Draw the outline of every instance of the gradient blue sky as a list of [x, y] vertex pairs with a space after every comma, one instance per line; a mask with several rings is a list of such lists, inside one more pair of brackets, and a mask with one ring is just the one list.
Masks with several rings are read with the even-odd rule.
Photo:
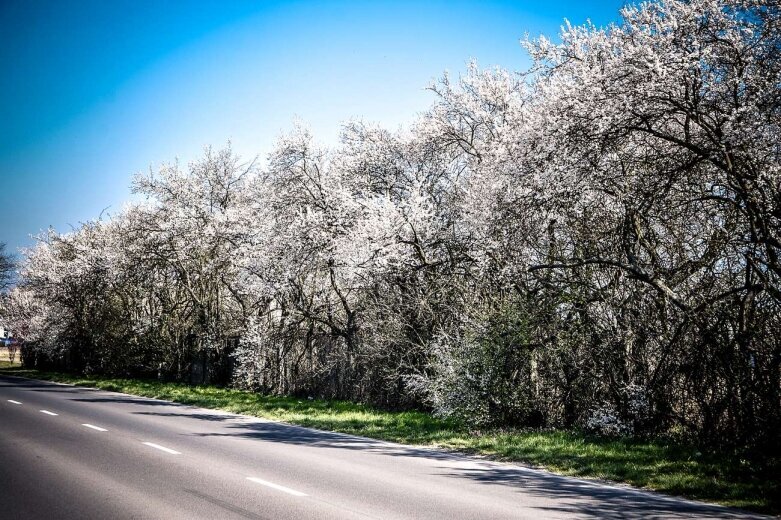
[[243, 157], [266, 156], [280, 132], [290, 129], [296, 117], [309, 124], [321, 143], [336, 143], [341, 122], [355, 117], [378, 122], [393, 129], [409, 122], [434, 100], [423, 88], [444, 71], [459, 74], [471, 58], [481, 65], [521, 70], [529, 63], [518, 41], [526, 34], [555, 36], [564, 18], [578, 25], [588, 19], [600, 26], [616, 20], [623, 1], [471, 1], [372, 1], [274, 2], [246, 1], [122, 0], [78, 1], [0, 0], [0, 215], [0, 240], [13, 249], [33, 243], [28, 236], [50, 226], [63, 231], [102, 212], [117, 212], [130, 197], [129, 182], [134, 173], [177, 158], [185, 162], [197, 157], [205, 145], [223, 146], [229, 139]]

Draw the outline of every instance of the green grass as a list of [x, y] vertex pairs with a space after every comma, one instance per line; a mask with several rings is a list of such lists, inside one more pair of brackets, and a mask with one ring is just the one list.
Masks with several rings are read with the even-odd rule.
[[0, 372], [11, 375], [55, 381], [148, 397], [164, 399], [181, 403], [271, 419], [314, 428], [415, 445], [433, 446], [487, 456], [496, 460], [516, 461], [546, 468], [560, 474], [609, 480], [658, 491], [772, 514], [781, 514], [781, 486], [777, 461], [760, 469], [744, 461], [728, 457], [700, 454], [695, 448], [668, 443], [601, 439], [570, 431], [492, 430], [477, 432], [421, 412], [389, 412], [350, 402], [313, 400], [261, 395], [254, 393], [207, 386], [195, 386], [144, 380], [81, 376], [27, 369], [0, 361]]

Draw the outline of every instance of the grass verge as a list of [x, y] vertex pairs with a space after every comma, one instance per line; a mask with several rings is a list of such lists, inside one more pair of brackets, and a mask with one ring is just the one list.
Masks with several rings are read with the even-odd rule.
[[270, 396], [230, 389], [143, 380], [85, 376], [40, 371], [0, 362], [0, 373], [17, 376], [61, 382], [148, 397], [164, 399], [185, 404], [266, 418], [314, 428], [415, 445], [432, 446], [486, 456], [499, 460], [520, 462], [546, 468], [559, 474], [609, 480], [665, 493], [773, 514], [781, 514], [781, 486], [778, 460], [760, 469], [736, 458], [700, 454], [695, 448], [667, 443], [621, 439], [617, 440], [600, 439], [569, 431], [492, 430], [476, 432], [450, 421], [439, 419], [423, 412], [389, 412], [350, 402], [315, 400]]

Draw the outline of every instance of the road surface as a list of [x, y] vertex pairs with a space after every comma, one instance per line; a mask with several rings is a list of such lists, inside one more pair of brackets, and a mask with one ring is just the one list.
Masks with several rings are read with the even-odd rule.
[[309, 429], [242, 416], [127, 395], [0, 375], [0, 519], [9, 519], [283, 519], [455, 519], [554, 518], [748, 518], [744, 512], [559, 476], [514, 465], [490, 462], [454, 454]]

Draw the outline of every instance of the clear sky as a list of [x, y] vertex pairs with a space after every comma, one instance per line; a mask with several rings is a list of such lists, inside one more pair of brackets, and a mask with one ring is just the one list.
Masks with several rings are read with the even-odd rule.
[[518, 42], [525, 34], [554, 36], [565, 18], [578, 25], [589, 19], [598, 26], [617, 20], [622, 0], [572, 1], [328, 1], [316, 2], [141, 0], [0, 0], [0, 240], [13, 249], [33, 243], [28, 236], [51, 225], [61, 232], [104, 211], [117, 212], [130, 197], [129, 183], [133, 174], [178, 157], [183, 163], [197, 157], [205, 145], [220, 147], [232, 140], [234, 149], [247, 159], [268, 154], [279, 134], [290, 129], [296, 117], [309, 124], [320, 142], [335, 143], [342, 121], [359, 117], [394, 129], [411, 121], [434, 100], [424, 87], [447, 70], [457, 75], [471, 58], [483, 66], [497, 65], [519, 71], [529, 64]]

